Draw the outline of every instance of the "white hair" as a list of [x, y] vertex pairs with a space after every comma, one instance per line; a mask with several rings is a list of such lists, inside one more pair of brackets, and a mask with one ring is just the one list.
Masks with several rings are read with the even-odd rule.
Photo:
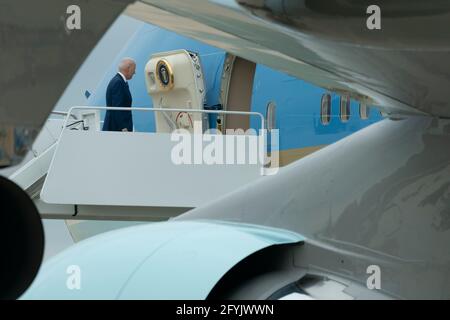
[[127, 57], [125, 58], [123, 58], [119, 64], [118, 68], [120, 72], [121, 71], [126, 70], [132, 65], [135, 65], [136, 63], [134, 59]]

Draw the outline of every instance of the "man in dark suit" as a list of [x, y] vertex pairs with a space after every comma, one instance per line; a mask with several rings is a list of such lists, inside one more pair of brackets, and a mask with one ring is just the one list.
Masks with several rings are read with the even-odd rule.
[[[127, 81], [131, 79], [135, 73], [136, 64], [134, 60], [130, 58], [124, 58], [119, 65], [119, 71], [111, 80], [108, 85], [106, 92], [106, 103], [108, 107], [114, 107], [131, 108], [132, 102], [132, 98]], [[133, 123], [131, 110], [129, 111], [123, 111], [107, 110], [104, 121], [103, 127], [103, 131], [133, 131]]]

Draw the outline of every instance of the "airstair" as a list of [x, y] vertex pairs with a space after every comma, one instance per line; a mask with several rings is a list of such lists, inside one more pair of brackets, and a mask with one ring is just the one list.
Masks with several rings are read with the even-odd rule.
[[[263, 138], [251, 135], [227, 135], [207, 133], [190, 133], [186, 131], [178, 133], [122, 132], [103, 132], [95, 128], [70, 130], [71, 124], [79, 120], [69, 120], [76, 110], [98, 111], [107, 107], [76, 107], [71, 109], [64, 122], [59, 138], [10, 177], [25, 189], [35, 201], [44, 218], [70, 219], [159, 220], [167, 219], [208, 202], [234, 190], [245, 184], [260, 178], [265, 174], [264, 164], [257, 158], [261, 156], [257, 143]], [[246, 152], [245, 156], [233, 150], [234, 158], [227, 156], [230, 142], [235, 147], [244, 146]], [[211, 161], [207, 156], [207, 150], [212, 148], [213, 142], [222, 149], [213, 151], [219, 154]], [[135, 111], [154, 112], [165, 112], [165, 109], [147, 108], [136, 108]], [[190, 155], [183, 164], [176, 157], [182, 155], [184, 151]], [[188, 109], [173, 109], [173, 112], [196, 112]], [[182, 143], [188, 147], [181, 151]], [[207, 113], [216, 111], [202, 110]]]
[[[96, 219], [154, 221], [165, 220], [220, 197], [264, 176], [269, 170], [266, 165], [267, 153], [265, 119], [261, 113], [218, 110], [206, 110], [203, 105], [203, 87], [188, 79], [194, 79], [198, 81], [202, 79], [201, 69], [195, 67], [198, 57], [187, 63], [182, 61], [193, 57], [184, 51], [179, 51], [166, 55], [153, 57], [146, 68], [148, 91], [152, 95], [154, 108], [133, 108], [132, 111], [155, 115], [157, 132], [109, 132], [101, 131], [100, 115], [107, 110], [122, 111], [130, 108], [86, 107], [71, 107], [64, 120], [54, 125], [53, 131], [59, 134], [57, 140], [47, 138], [44, 149], [10, 177], [25, 189], [34, 200], [43, 218], [68, 219]], [[223, 134], [207, 122], [208, 114], [254, 116], [260, 120], [259, 134]], [[187, 78], [181, 83], [176, 82], [179, 78], [173, 76], [178, 70]], [[190, 70], [192, 78], [186, 77]], [[163, 85], [156, 84], [158, 79]], [[170, 89], [164, 87], [164, 81]]]

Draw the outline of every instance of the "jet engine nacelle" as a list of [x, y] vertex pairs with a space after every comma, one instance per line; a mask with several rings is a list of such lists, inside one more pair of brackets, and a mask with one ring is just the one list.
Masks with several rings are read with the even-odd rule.
[[17, 185], [8, 179], [0, 176], [0, 250], [1, 254], [0, 273], [0, 300], [7, 299], [18, 299], [33, 281], [40, 267], [42, 261], [44, 249], [44, 232], [40, 217], [36, 208], [33, 202], [27, 194]]
[[[185, 50], [177, 50], [173, 51], [160, 53], [153, 55], [145, 67], [145, 75], [147, 90], [153, 101], [153, 107], [157, 108], [172, 109], [192, 109], [199, 110], [203, 109], [205, 94], [204, 78], [199, 57], [196, 53], [189, 52]], [[192, 132], [194, 127], [194, 122], [199, 121], [202, 125], [202, 130], [206, 130], [207, 119], [203, 113], [175, 112], [155, 112], [156, 132], [172, 132], [173, 130], [182, 128]]]

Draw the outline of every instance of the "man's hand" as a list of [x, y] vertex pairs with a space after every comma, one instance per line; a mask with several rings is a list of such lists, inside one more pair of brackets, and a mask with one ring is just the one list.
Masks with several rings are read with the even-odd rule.
[[128, 132], [127, 128], [123, 128], [122, 131], [123, 132]]

